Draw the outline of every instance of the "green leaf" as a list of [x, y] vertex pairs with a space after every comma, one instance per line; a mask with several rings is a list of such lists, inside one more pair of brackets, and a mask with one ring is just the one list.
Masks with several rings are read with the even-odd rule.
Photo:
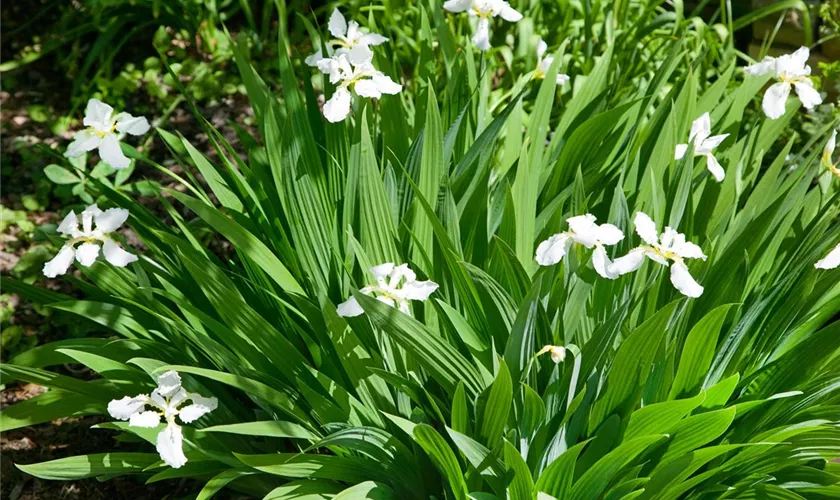
[[195, 500], [208, 500], [224, 488], [227, 484], [240, 478], [255, 474], [255, 472], [247, 469], [228, 469], [218, 474], [212, 478], [204, 485]]
[[391, 488], [384, 484], [371, 481], [366, 481], [344, 490], [334, 497], [333, 500], [389, 500], [397, 498]]
[[200, 432], [215, 432], [251, 436], [256, 436], [286, 438], [309, 440], [317, 440], [321, 438], [316, 434], [295, 423], [282, 421], [262, 421], [258, 422], [249, 422], [234, 424], [212, 426], [200, 429]]
[[513, 478], [508, 488], [509, 498], [512, 500], [531, 500], [535, 495], [534, 482], [530, 470], [517, 449], [505, 440], [504, 449], [505, 461], [509, 470], [513, 470]]
[[413, 437], [429, 456], [436, 466], [446, 479], [448, 484], [454, 493], [454, 498], [461, 500], [467, 500], [468, 494], [467, 486], [464, 480], [464, 476], [454, 454], [444, 439], [430, 426], [421, 424], [414, 427], [413, 432]]
[[391, 338], [415, 357], [417, 361], [427, 369], [437, 381], [443, 385], [449, 392], [453, 392], [459, 382], [463, 382], [466, 389], [471, 396], [476, 396], [483, 387], [483, 382], [474, 365], [440, 337], [432, 333], [421, 323], [409, 316], [371, 297], [356, 292], [355, 297], [373, 323], [387, 333]]
[[620, 346], [607, 375], [607, 387], [603, 397], [595, 404], [590, 422], [593, 427], [597, 427], [607, 416], [623, 406], [635, 403], [633, 397], [644, 383], [651, 369], [659, 345], [665, 334], [676, 306], [679, 301], [675, 301], [664, 307], [630, 334]]
[[647, 405], [633, 412], [623, 436], [624, 441], [637, 437], [654, 434], [668, 433], [680, 420], [702, 404], [706, 394], [702, 392], [693, 398]]
[[144, 453], [105, 453], [70, 457], [28, 465], [15, 465], [23, 472], [42, 479], [51, 480], [75, 480], [98, 476], [107, 475], [112, 477], [120, 475], [141, 473], [148, 467], [160, 461], [158, 454]]
[[209, 225], [218, 231], [240, 249], [259, 266], [284, 290], [288, 293], [298, 295], [304, 295], [304, 291], [289, 271], [271, 251], [267, 246], [251, 233], [232, 220], [222, 214], [215, 208], [196, 199], [175, 191], [169, 191], [170, 194], [180, 201], [198, 215]]
[[626, 441], [598, 461], [582, 475], [574, 485], [568, 498], [572, 500], [596, 500], [608, 486], [618, 472], [641, 454], [653, 444], [663, 440], [666, 436], [653, 435], [640, 437]]
[[730, 309], [735, 304], [727, 304], [714, 309], [697, 322], [689, 333], [684, 345], [677, 371], [670, 393], [670, 398], [675, 399], [681, 395], [691, 393], [699, 387], [709, 370], [714, 355], [718, 337], [722, 326]]
[[81, 178], [67, 169], [58, 165], [50, 164], [44, 168], [44, 173], [53, 183], [61, 185], [66, 184], [75, 184], [81, 182]]
[[483, 443], [491, 448], [495, 448], [497, 443], [501, 438], [510, 412], [513, 396], [511, 378], [504, 361], [500, 361], [498, 372], [495, 380], [489, 388], [489, 394], [485, 405], [480, 415], [479, 434]]

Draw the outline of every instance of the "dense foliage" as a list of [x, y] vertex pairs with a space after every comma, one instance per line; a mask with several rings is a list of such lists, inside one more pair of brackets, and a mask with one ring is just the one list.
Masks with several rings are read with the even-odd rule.
[[[716, 25], [664, 2], [623, 1], [520, 4], [524, 19], [514, 23], [491, 17], [490, 50], [476, 50], [474, 21], [432, 2], [370, 7], [363, 16], [344, 15], [389, 38], [362, 60], [403, 87], [371, 98], [357, 84], [375, 73], [351, 79], [332, 66], [311, 67], [279, 37], [279, 83], [260, 77], [242, 44], [229, 44], [255, 114], [258, 134], [241, 136], [248, 151], [238, 153], [207, 120], [201, 123], [217, 154], [213, 160], [163, 125], [156, 132], [184, 169], [183, 176], [167, 170], [124, 141], [120, 153], [176, 179], [179, 190], [145, 184], [167, 215], [160, 217], [114, 180], [90, 177], [84, 192], [101, 206], [129, 210], [128, 224], [146, 248], [111, 239], [124, 212], [91, 210], [65, 219], [54, 241], [61, 247], [64, 233], [85, 242], [74, 250], [80, 274], [65, 277], [81, 291], [83, 299], [7, 278], [3, 287], [55, 310], [79, 315], [112, 331], [114, 337], [64, 340], [26, 351], [0, 367], [4, 384], [17, 379], [50, 387], [50, 391], [2, 411], [2, 431], [73, 415], [98, 414], [115, 417], [97, 427], [117, 432], [122, 441], [149, 441], [148, 454], [111, 450], [18, 467], [47, 480], [134, 475], [144, 481], [197, 478], [202, 500], [227, 487], [268, 499], [319, 498], [589, 499], [650, 498], [833, 498], [840, 492], [840, 381], [840, 270], [814, 267], [840, 243], [840, 181], [822, 151], [838, 122], [822, 111], [808, 113], [792, 93], [779, 119], [768, 119], [764, 88], [779, 75], [742, 69], [751, 61], [734, 49], [731, 17], [723, 10]], [[653, 257], [633, 273], [611, 271], [640, 245], [674, 267], [687, 265], [701, 292], [680, 293], [679, 281]], [[624, 234], [618, 241], [591, 243], [565, 220], [588, 213]], [[570, 229], [575, 238], [565, 257], [543, 267], [534, 256], [541, 241]], [[706, 113], [716, 142], [712, 155], [726, 174], [718, 182], [693, 123]], [[353, 90], [347, 119], [327, 122], [323, 105], [342, 88]], [[83, 382], [48, 369], [66, 363], [82, 363], [102, 377]], [[683, 255], [665, 242], [668, 226], [699, 246]], [[327, 52], [327, 18], [323, 27], [306, 22], [316, 46]], [[804, 114], [814, 135], [799, 138], [788, 125]], [[119, 121], [109, 113], [92, 126], [103, 139]], [[641, 211], [658, 224], [653, 244], [638, 215]], [[61, 167], [79, 175], [87, 155]], [[135, 262], [112, 249], [116, 243], [140, 257]], [[394, 282], [389, 263], [408, 264]], [[97, 142], [103, 160], [116, 152]], [[539, 38], [551, 49], [538, 55]]]

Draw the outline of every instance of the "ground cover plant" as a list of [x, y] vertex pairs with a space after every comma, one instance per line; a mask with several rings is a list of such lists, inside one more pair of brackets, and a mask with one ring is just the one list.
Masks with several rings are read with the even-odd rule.
[[[240, 135], [248, 151], [237, 152], [208, 121], [201, 123], [217, 154], [215, 162], [164, 125], [154, 130], [183, 168], [182, 174], [169, 171], [135, 148], [149, 121], [91, 98], [62, 168], [71, 173], [87, 160], [142, 163], [178, 181], [179, 189], [153, 189], [167, 216], [161, 217], [105, 176], [84, 185], [91, 201], [69, 208], [51, 236], [59, 250], [42, 272], [77, 286], [82, 299], [9, 278], [4, 288], [54, 310], [77, 315], [113, 331], [113, 337], [64, 340], [30, 349], [0, 366], [3, 382], [24, 381], [50, 387], [48, 392], [2, 410], [2, 431], [75, 415], [106, 415], [98, 430], [118, 438], [103, 452], [17, 466], [26, 473], [47, 479], [136, 477], [138, 484], [187, 478], [196, 480], [197, 498], [210, 498], [226, 488], [258, 498], [575, 498], [833, 498], [840, 492], [840, 416], [838, 358], [840, 351], [840, 178], [834, 150], [838, 121], [808, 114], [825, 99], [810, 77], [807, 47], [778, 58], [749, 59], [733, 47], [731, 15], [723, 8], [712, 26], [681, 7], [659, 2], [513, 3], [454, 0], [372, 8], [361, 16], [352, 6], [302, 20], [312, 37], [312, 52], [291, 51], [282, 35], [277, 42], [279, 82], [268, 82], [254, 68], [243, 46], [229, 41], [256, 118], [258, 133]], [[85, 382], [52, 369], [66, 363], [83, 364], [101, 376]], [[799, 116], [815, 116], [813, 136], [795, 137], [788, 124]], [[124, 241], [117, 229], [128, 224], [143, 246]], [[209, 250], [218, 236], [229, 242], [229, 253]], [[139, 443], [146, 451], [123, 451], [123, 443]]]

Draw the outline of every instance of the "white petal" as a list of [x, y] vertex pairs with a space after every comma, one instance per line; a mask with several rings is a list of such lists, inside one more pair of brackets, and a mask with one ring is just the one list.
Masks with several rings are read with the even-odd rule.
[[767, 56], [760, 62], [749, 66], [744, 68], [744, 72], [752, 76], [759, 76], [767, 74], [775, 69], [775, 59], [771, 57]]
[[113, 112], [113, 108], [109, 105], [102, 102], [97, 99], [93, 98], [87, 102], [83, 124], [87, 127], [93, 127], [102, 130], [107, 130], [111, 125], [111, 116]]
[[687, 266], [682, 262], [677, 261], [671, 267], [670, 280], [674, 287], [683, 294], [692, 298], [696, 298], [702, 295], [704, 288], [696, 282], [689, 272]]
[[595, 217], [589, 213], [582, 216], [578, 216], [566, 219], [570, 227], [574, 241], [582, 245], [587, 248], [592, 248], [598, 241], [598, 227], [595, 223]]
[[367, 79], [356, 81], [354, 86], [354, 90], [359, 96], [373, 98], [379, 98], [381, 95], [381, 93], [377, 87], [373, 80]]
[[394, 269], [395, 265], [393, 263], [387, 262], [373, 267], [368, 270], [373, 275], [376, 280], [383, 279], [389, 276]]
[[93, 224], [94, 218], [102, 212], [95, 203], [87, 207], [82, 211], [80, 219], [81, 219], [82, 231], [85, 234], [90, 234], [93, 229]]
[[342, 121], [347, 117], [350, 111], [351, 99], [351, 95], [345, 88], [338, 88], [334, 93], [330, 99], [325, 104], [323, 108], [323, 113], [325, 117], [329, 122], [334, 123]]
[[557, 74], [556, 79], [556, 83], [558, 86], [562, 86], [570, 80], [569, 76], [565, 74]]
[[169, 399], [169, 408], [176, 408], [180, 405], [182, 401], [186, 400], [189, 396], [186, 390], [181, 387]]
[[831, 135], [829, 139], [824, 148], [823, 153], [822, 161], [824, 165], [832, 165], [831, 158], [835, 149], [836, 145], [837, 134], [837, 130], [833, 130]]
[[118, 132], [126, 134], [138, 136], [146, 133], [150, 130], [150, 125], [148, 121], [145, 117], [135, 117], [126, 112], [122, 112], [115, 117], [116, 121], [116, 128]]
[[711, 136], [698, 144], [696, 144], [696, 152], [698, 155], [702, 155], [710, 153], [720, 145], [730, 134], [722, 134], [720, 135]]
[[403, 296], [407, 299], [424, 301], [440, 286], [436, 283], [427, 279], [427, 281], [412, 281], [405, 284], [401, 289]]
[[541, 59], [547, 50], [547, 45], [545, 41], [541, 39], [537, 40], [536, 49], [537, 59]]
[[365, 45], [374, 46], [381, 44], [388, 41], [389, 39], [382, 35], [374, 33], [370, 33], [362, 36], [359, 40], [360, 43]]
[[596, 245], [593, 251], [592, 260], [593, 267], [600, 276], [609, 279], [615, 279], [619, 276], [608, 256], [605, 249], [602, 245]]
[[376, 297], [376, 299], [381, 302], [386, 304], [392, 307], [396, 307], [396, 303], [392, 298], [385, 296], [380, 296]]
[[656, 228], [656, 225], [652, 219], [646, 214], [642, 212], [637, 212], [634, 219], [634, 224], [637, 234], [647, 243], [652, 245], [658, 243], [658, 232]]
[[370, 48], [366, 45], [356, 45], [346, 53], [348, 61], [355, 66], [363, 65], [371, 62], [373, 58], [373, 54]]
[[78, 217], [72, 209], [65, 217], [62, 221], [57, 228], [57, 232], [68, 235], [73, 235], [78, 232], [79, 228], [79, 224]]
[[784, 83], [777, 83], [768, 88], [763, 98], [762, 106], [766, 116], [771, 119], [777, 119], [783, 115], [785, 111], [785, 105], [790, 92], [790, 84]]
[[676, 146], [675, 153], [675, 160], [679, 160], [683, 158], [688, 149], [688, 144], [679, 144]]
[[104, 240], [103, 249], [103, 254], [106, 260], [113, 265], [119, 267], [124, 267], [133, 262], [138, 260], [137, 256], [126, 251], [119, 246], [120, 245], [113, 240], [109, 238]]
[[[685, 241], [685, 237], [672, 228], [667, 226], [660, 236], [660, 243], [663, 248], [670, 249], [674, 245], [675, 241], [683, 242]], [[678, 237], [682, 236], [682, 238]]]
[[701, 247], [691, 242], [683, 241], [673, 247], [673, 251], [682, 258], [700, 259], [705, 261], [708, 257], [702, 251]]
[[566, 254], [571, 245], [572, 241], [571, 236], [567, 233], [559, 233], [552, 236], [540, 244], [537, 249], [535, 258], [538, 264], [544, 266], [549, 266], [558, 263]]
[[73, 248], [69, 246], [64, 246], [54, 258], [44, 264], [43, 271], [44, 276], [51, 278], [55, 278], [56, 276], [65, 274], [75, 258], [75, 252]]
[[351, 296], [348, 300], [338, 305], [337, 312], [339, 316], [346, 317], [355, 317], [360, 315], [364, 313], [364, 311], [359, 304], [356, 299], [357, 298]]
[[118, 230], [128, 218], [130, 213], [127, 209], [117, 208], [110, 208], [94, 216], [96, 228], [104, 234], [110, 233]]
[[[315, 64], [322, 73], [330, 75], [331, 82], [334, 83], [333, 79], [334, 74], [337, 82], [340, 77], [340, 73], [338, 70], [338, 64], [335, 58], [321, 58], [316, 60], [315, 59]], [[320, 51], [316, 54], [320, 56]], [[314, 55], [309, 57], [315, 57]]]
[[129, 425], [133, 427], [154, 428], [160, 424], [161, 420], [161, 415], [155, 411], [143, 411], [131, 414], [129, 421]]
[[190, 393], [188, 396], [193, 403], [179, 410], [179, 418], [185, 423], [190, 423], [196, 420], [202, 416], [216, 409], [218, 405], [218, 400], [214, 397], [204, 397], [197, 394]]
[[158, 386], [157, 390], [160, 395], [164, 397], [170, 397], [176, 394], [181, 388], [181, 379], [178, 373], [172, 369], [158, 376], [157, 381]]
[[126, 396], [121, 399], [110, 401], [107, 407], [108, 412], [112, 418], [125, 421], [130, 419], [132, 415], [142, 410], [148, 400], [147, 395], [139, 395], [135, 397]]
[[95, 262], [100, 250], [100, 246], [94, 243], [86, 242], [79, 246], [76, 250], [75, 255], [76, 259], [82, 266], [89, 267]]
[[623, 232], [617, 227], [611, 224], [603, 224], [597, 227], [597, 240], [604, 245], [614, 245], [623, 240], [624, 236]]
[[646, 250], [642, 253], [646, 256], [655, 262], [664, 266], [668, 267], [670, 264], [669, 260], [664, 257], [656, 252], [654, 251]]
[[597, 241], [597, 233], [598, 227], [596, 224], [596, 217], [591, 214], [586, 214], [566, 219], [571, 231], [574, 233], [575, 240], [589, 248]]
[[825, 270], [834, 269], [840, 266], [840, 243], [825, 257], [816, 263], [815, 266], [818, 269], [823, 269]]
[[99, 147], [99, 152], [101, 159], [112, 167], [117, 170], [127, 168], [131, 162], [123, 153], [116, 135], [111, 133], [104, 136]]
[[320, 48], [316, 52], [305, 58], [304, 63], [311, 67], [318, 67], [318, 62], [324, 59]]
[[100, 146], [102, 138], [91, 129], [85, 129], [78, 132], [74, 135], [74, 140], [69, 145], [63, 156], [71, 158], [77, 157]]
[[400, 300], [397, 306], [398, 309], [405, 314], [410, 315], [411, 315], [411, 311], [410, 306], [407, 300]]
[[800, 74], [804, 71], [810, 56], [810, 52], [809, 48], [803, 46], [798, 49], [787, 58], [788, 64], [791, 66], [786, 66], [782, 69]]
[[174, 423], [170, 423], [158, 434], [156, 446], [158, 452], [162, 460], [171, 467], [175, 468], [179, 468], [187, 462], [187, 459], [183, 452], [182, 445], [182, 429]]
[[698, 145], [711, 135], [711, 124], [709, 112], [706, 112], [693, 122], [690, 130], [689, 141], [693, 141], [697, 145]]
[[347, 34], [347, 25], [346, 21], [344, 17], [336, 7], [332, 13], [329, 20], [328, 25], [329, 32], [336, 38], [343, 37]]
[[167, 404], [165, 399], [160, 393], [158, 389], [156, 389], [151, 392], [150, 398], [151, 402], [159, 407], [161, 410], [165, 408]]
[[505, 20], [511, 22], [518, 22], [523, 18], [522, 14], [517, 11], [510, 6], [506, 1], [504, 3], [499, 13], [500, 17]]
[[545, 76], [548, 72], [553, 62], [554, 58], [551, 56], [547, 56], [539, 62], [537, 74], [537, 78], [545, 78]]
[[486, 51], [491, 48], [489, 38], [490, 37], [489, 30], [489, 20], [485, 18], [478, 19], [476, 31], [472, 39], [479, 50]]
[[391, 95], [399, 93], [402, 89], [402, 85], [395, 82], [389, 77], [383, 74], [377, 74], [372, 77], [375, 84], [378, 90], [383, 94], [389, 94]]
[[723, 168], [717, 160], [711, 153], [706, 155], [707, 164], [707, 168], [713, 176], [717, 182], [722, 182], [725, 178], [725, 172]]
[[405, 279], [406, 283], [416, 281], [416, 274], [409, 268], [407, 264], [401, 264], [394, 267], [388, 276], [388, 284], [392, 287], [396, 288], [402, 279]]
[[472, 0], [448, 0], [443, 4], [443, 8], [448, 11], [456, 13], [463, 12], [469, 9], [472, 4]]
[[638, 248], [631, 251], [626, 255], [615, 260], [608, 270], [609, 274], [623, 275], [634, 271], [640, 268], [645, 258], [645, 250]]
[[795, 83], [794, 86], [797, 94], [802, 104], [805, 108], [810, 110], [822, 103], [822, 98], [817, 90], [813, 86], [813, 82], [809, 79], [804, 81]]

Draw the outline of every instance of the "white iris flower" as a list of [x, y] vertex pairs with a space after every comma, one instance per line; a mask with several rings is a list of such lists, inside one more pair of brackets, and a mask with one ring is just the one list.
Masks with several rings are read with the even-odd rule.
[[684, 235], [669, 227], [660, 235], [653, 220], [643, 212], [638, 212], [633, 220], [637, 234], [648, 244], [637, 247], [626, 255], [615, 260], [611, 267], [611, 272], [621, 275], [637, 270], [642, 264], [646, 257], [658, 263], [671, 268], [670, 280], [674, 287], [683, 294], [689, 297], [695, 298], [702, 295], [704, 288], [696, 282], [689, 272], [684, 260], [698, 258], [703, 260], [707, 258], [699, 246], [686, 240]]
[[[158, 387], [149, 395], [142, 394], [134, 397], [126, 396], [118, 400], [112, 400], [108, 405], [108, 412], [113, 418], [129, 422], [130, 427], [156, 428], [160, 423], [162, 418], [166, 425], [157, 436], [156, 447], [161, 458], [167, 465], [178, 469], [188, 461], [183, 451], [183, 440], [181, 427], [175, 421], [176, 416], [184, 423], [191, 423], [218, 407], [218, 400], [214, 397], [204, 397], [194, 393], [190, 393], [181, 387], [181, 378], [176, 371], [167, 371], [158, 377]], [[188, 399], [192, 404], [181, 407]], [[147, 405], [153, 408], [146, 411]]]
[[[725, 177], [725, 173], [722, 167], [713, 154], [714, 149], [718, 147], [730, 134], [726, 134], [711, 136], [711, 125], [709, 113], [705, 113], [692, 123], [689, 138], [689, 142], [694, 145], [694, 155], [706, 157], [707, 163], [707, 168], [718, 182], [722, 182]], [[676, 146], [675, 158], [678, 160], [683, 158], [688, 149], [689, 144], [680, 144]]]
[[[376, 280], [378, 284], [362, 288], [360, 292], [398, 309], [406, 314], [410, 314], [409, 300], [425, 301], [438, 288], [438, 284], [429, 280], [417, 282], [415, 273], [405, 264], [396, 266], [392, 263], [385, 263], [374, 267], [369, 270]], [[353, 296], [346, 301], [340, 304], [337, 309], [339, 315], [345, 317], [353, 317], [361, 315], [364, 311]]]
[[117, 230], [127, 220], [129, 213], [127, 209], [114, 208], [102, 211], [95, 204], [89, 206], [78, 216], [72, 211], [66, 216], [57, 228], [58, 232], [70, 237], [56, 256], [44, 265], [43, 274], [50, 278], [65, 274], [75, 259], [83, 266], [88, 267], [94, 263], [101, 249], [106, 260], [115, 266], [124, 267], [137, 260], [137, 256], [123, 250], [116, 241], [108, 235]]
[[[550, 68], [555, 58], [551, 55], [545, 56], [547, 49], [547, 44], [541, 39], [539, 39], [536, 46], [537, 62], [537, 67], [533, 76], [537, 79], [544, 79]], [[570, 77], [568, 75], [557, 73], [556, 80], [557, 85], [562, 85], [569, 81]]]
[[472, 39], [475, 44], [482, 51], [490, 50], [490, 18], [495, 17], [500, 17], [509, 22], [517, 22], [522, 19], [523, 15], [511, 7], [507, 1], [501, 0], [448, 0], [443, 4], [443, 8], [448, 11], [455, 13], [467, 12], [469, 16], [477, 18], [477, 24], [476, 31]]
[[146, 118], [142, 117], [135, 117], [125, 112], [114, 114], [114, 108], [96, 99], [90, 99], [87, 104], [83, 123], [87, 128], [76, 133], [65, 153], [65, 157], [76, 157], [98, 148], [101, 159], [115, 169], [123, 169], [129, 167], [130, 161], [122, 152], [119, 142], [127, 134], [139, 136], [149, 132], [150, 126]]
[[566, 355], [566, 351], [565, 347], [561, 346], [550, 345], [546, 345], [536, 354], [539, 356], [544, 354], [549, 353], [552, 360], [555, 364], [559, 364], [559, 363], [564, 361]]
[[[368, 46], [375, 46], [388, 41], [388, 38], [376, 33], [364, 33], [361, 31], [358, 23], [354, 21], [347, 22], [344, 17], [336, 7], [332, 13], [329, 20], [328, 27], [329, 31], [334, 38], [326, 44], [328, 58], [333, 56], [334, 54], [345, 53], [357, 46], [361, 45]], [[319, 48], [316, 52], [305, 59], [305, 63], [310, 66], [317, 66], [319, 61], [325, 58]], [[333, 52], [333, 47], [338, 47], [337, 51]]]
[[832, 156], [836, 146], [837, 130], [834, 130], [824, 148], [821, 160], [822, 165], [828, 169], [834, 176], [840, 177], [840, 167], [832, 162]]
[[567, 254], [573, 243], [581, 245], [588, 249], [594, 248], [592, 256], [593, 266], [598, 274], [605, 278], [614, 279], [619, 276], [610, 270], [611, 263], [604, 247], [606, 245], [615, 245], [624, 238], [623, 232], [612, 224], [596, 224], [596, 216], [589, 214], [568, 218], [569, 231], [555, 234], [538, 246], [535, 258], [539, 265], [548, 266], [556, 264]]
[[372, 63], [373, 54], [366, 45], [358, 45], [346, 52], [336, 53], [333, 57], [322, 59], [317, 63], [319, 70], [329, 75], [329, 81], [337, 87], [331, 98], [326, 102], [323, 108], [323, 113], [327, 120], [333, 123], [344, 120], [348, 115], [351, 109], [352, 97], [351, 90], [361, 97], [378, 98], [385, 94], [397, 94], [402, 90], [402, 86], [383, 73], [375, 69]]
[[785, 111], [785, 104], [793, 86], [803, 106], [810, 110], [822, 102], [822, 98], [809, 77], [811, 69], [807, 63], [810, 53], [808, 47], [802, 47], [793, 53], [784, 55], [777, 58], [765, 57], [761, 62], [745, 67], [745, 72], [750, 75], [757, 76], [773, 73], [779, 81], [768, 88], [764, 96], [762, 106], [767, 117], [774, 119], [781, 117]]

